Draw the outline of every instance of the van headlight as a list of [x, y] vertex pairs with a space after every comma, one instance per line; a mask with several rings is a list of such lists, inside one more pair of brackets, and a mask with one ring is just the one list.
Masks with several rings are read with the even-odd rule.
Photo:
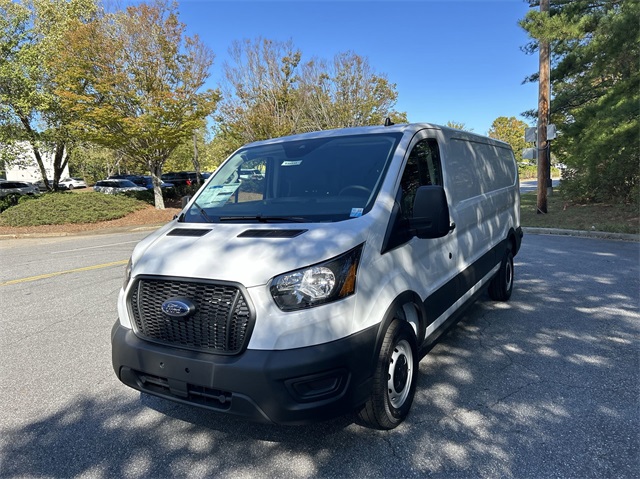
[[270, 284], [270, 292], [278, 307], [284, 311], [291, 311], [308, 308], [324, 304], [344, 298], [355, 293], [357, 270], [364, 244], [364, 243], [341, 255], [322, 263], [286, 273], [273, 278]]

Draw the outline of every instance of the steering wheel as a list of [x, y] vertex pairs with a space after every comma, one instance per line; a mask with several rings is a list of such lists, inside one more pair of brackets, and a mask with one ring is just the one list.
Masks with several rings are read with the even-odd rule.
[[370, 189], [360, 185], [347, 185], [339, 191], [338, 196], [342, 196], [348, 191], [352, 190], [354, 191], [356, 195], [364, 196], [368, 196], [372, 193]]

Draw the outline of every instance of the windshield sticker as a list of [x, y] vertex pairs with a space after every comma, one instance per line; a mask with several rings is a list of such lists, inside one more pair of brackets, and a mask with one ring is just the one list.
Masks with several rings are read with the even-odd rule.
[[224, 205], [240, 186], [240, 183], [235, 183], [231, 184], [221, 185], [206, 188], [197, 199], [199, 205], [203, 207], [216, 207]]
[[299, 166], [302, 162], [302, 160], [297, 160], [299, 161], [285, 161], [280, 165], [284, 167], [287, 166]]
[[362, 216], [363, 212], [363, 208], [352, 208], [350, 215], [351, 218], [354, 218]]

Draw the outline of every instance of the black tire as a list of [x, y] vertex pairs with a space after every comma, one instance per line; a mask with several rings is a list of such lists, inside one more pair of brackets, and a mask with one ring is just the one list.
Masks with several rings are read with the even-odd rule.
[[514, 268], [513, 255], [510, 248], [507, 249], [500, 265], [500, 268], [490, 283], [488, 291], [491, 299], [498, 301], [508, 301], [512, 294], [514, 278]]
[[415, 392], [418, 374], [418, 360], [416, 336], [410, 324], [402, 320], [394, 319], [386, 330], [374, 373], [373, 388], [370, 397], [358, 413], [360, 419], [367, 426], [377, 429], [388, 430], [397, 427], [406, 417], [411, 407]]
[[69, 184], [68, 188], [69, 190], [73, 190], [74, 188], [75, 187], [71, 184]]

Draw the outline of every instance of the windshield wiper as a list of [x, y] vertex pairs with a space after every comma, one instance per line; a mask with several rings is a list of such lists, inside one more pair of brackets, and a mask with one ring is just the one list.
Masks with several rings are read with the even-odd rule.
[[213, 223], [213, 221], [208, 215], [204, 209], [196, 202], [194, 200], [193, 204], [198, 210], [201, 215], [207, 222], [212, 223]]
[[221, 222], [230, 221], [255, 220], [259, 222], [265, 223], [270, 222], [288, 222], [301, 223], [308, 222], [308, 219], [303, 217], [287, 216], [269, 216], [257, 215], [253, 216], [247, 215], [241, 216], [222, 216], [217, 219]]

